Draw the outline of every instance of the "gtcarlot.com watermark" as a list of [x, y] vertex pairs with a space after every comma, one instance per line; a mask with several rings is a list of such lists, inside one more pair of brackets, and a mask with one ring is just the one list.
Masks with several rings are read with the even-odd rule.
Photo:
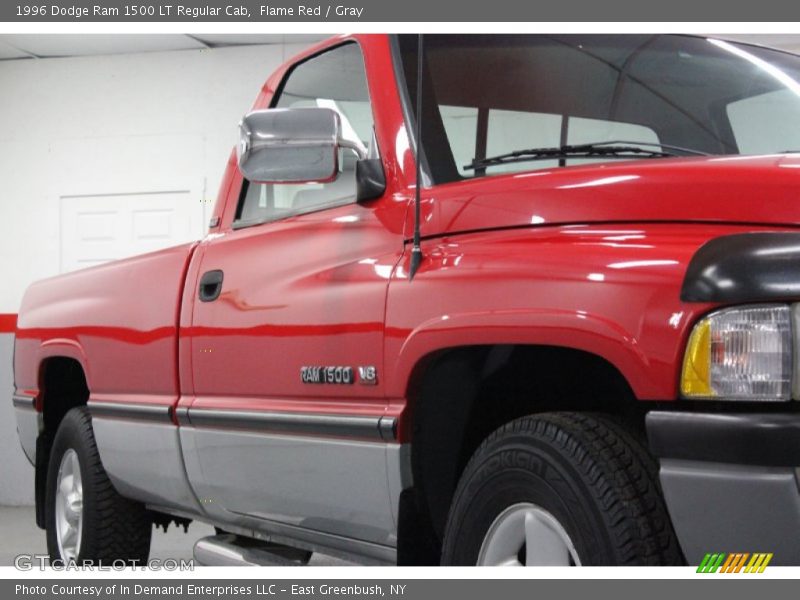
[[47, 554], [22, 554], [16, 556], [14, 560], [14, 567], [18, 570], [25, 571], [50, 569], [60, 571], [122, 571], [129, 569], [172, 571], [194, 571], [195, 567], [194, 560], [178, 559], [151, 559], [147, 561], [129, 560], [100, 561], [83, 560], [78, 561], [57, 559], [51, 561]]

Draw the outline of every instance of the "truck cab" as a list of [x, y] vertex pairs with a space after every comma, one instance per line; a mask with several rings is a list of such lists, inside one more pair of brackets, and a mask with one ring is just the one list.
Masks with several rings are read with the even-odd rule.
[[770, 49], [693, 36], [633, 35], [461, 36], [357, 35], [335, 37], [292, 59], [269, 78], [240, 126], [240, 142], [229, 161], [206, 237], [200, 241], [34, 283], [22, 300], [15, 349], [15, 403], [22, 445], [36, 470], [37, 523], [46, 530], [53, 561], [146, 561], [152, 525], [204, 521], [223, 531], [199, 546], [198, 554], [211, 563], [236, 549], [243, 562], [255, 561], [254, 549], [299, 560], [318, 550], [365, 562], [412, 564], [601, 565], [698, 563], [708, 550], [771, 552], [773, 564], [800, 564], [800, 548], [791, 534], [800, 527], [797, 301], [800, 297], [800, 156], [800, 58]]

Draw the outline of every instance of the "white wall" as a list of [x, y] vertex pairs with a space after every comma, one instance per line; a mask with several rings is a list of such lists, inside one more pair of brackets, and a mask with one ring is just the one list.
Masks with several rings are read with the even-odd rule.
[[24, 505], [33, 503], [34, 470], [23, 454], [17, 434], [15, 417], [11, 401], [12, 387], [12, 367], [11, 358], [13, 343], [13, 336], [6, 334], [1, 334], [0, 342], [0, 456], [4, 458], [0, 462], [0, 505]]
[[[0, 271], [4, 279], [0, 291], [0, 313], [16, 313], [25, 287], [32, 281], [60, 272], [60, 206], [64, 195], [82, 196], [140, 192], [161, 189], [188, 189], [193, 212], [193, 229], [198, 237], [204, 232], [203, 201], [214, 202], [229, 152], [235, 143], [238, 120], [250, 107], [264, 81], [281, 62], [306, 46], [284, 44], [213, 49], [72, 58], [0, 61]], [[0, 335], [0, 500], [0, 504], [28, 504], [33, 500], [33, 470], [23, 455], [16, 436], [11, 399], [11, 335]]]
[[[203, 199], [213, 203], [229, 151], [235, 142], [237, 121], [251, 105], [265, 79], [284, 59], [304, 46], [268, 45], [228, 48], [72, 58], [0, 61], [0, 222], [4, 227], [0, 240], [0, 261], [5, 282], [0, 288], [0, 313], [16, 313], [23, 291], [30, 282], [59, 272], [60, 196], [136, 192], [174, 186], [177, 179], [192, 190], [197, 208]], [[202, 219], [198, 219], [197, 234], [202, 234]]]

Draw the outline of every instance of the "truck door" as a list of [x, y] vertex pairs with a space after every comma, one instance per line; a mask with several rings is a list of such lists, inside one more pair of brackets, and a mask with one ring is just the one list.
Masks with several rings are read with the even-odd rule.
[[[387, 482], [387, 452], [397, 451], [381, 382], [384, 310], [389, 277], [402, 252], [402, 235], [388, 230], [380, 213], [391, 199], [355, 203], [355, 154], [342, 150], [340, 176], [332, 183], [297, 185], [243, 184], [232, 229], [205, 242], [191, 327], [185, 332], [191, 346], [194, 397], [188, 410], [188, 426], [181, 428], [187, 471], [202, 504], [215, 519], [296, 537], [323, 532], [391, 546], [395, 529]], [[324, 106], [338, 110], [346, 137], [368, 146], [374, 143], [372, 113], [361, 51], [356, 43], [346, 43], [300, 63], [289, 72], [272, 104], [276, 107]]]

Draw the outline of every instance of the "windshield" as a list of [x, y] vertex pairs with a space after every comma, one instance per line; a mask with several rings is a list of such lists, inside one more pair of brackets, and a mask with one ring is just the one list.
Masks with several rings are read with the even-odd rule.
[[[607, 161], [613, 156], [571, 157], [568, 152], [544, 161], [541, 156], [512, 160], [483, 160], [525, 150], [623, 141], [640, 143], [643, 149], [682, 148], [696, 154], [766, 154], [800, 150], [800, 57], [779, 51], [702, 37], [654, 35], [425, 35], [423, 81], [423, 145], [426, 168], [436, 184], [495, 174]], [[399, 35], [399, 49], [411, 112], [415, 113], [418, 35]]]

